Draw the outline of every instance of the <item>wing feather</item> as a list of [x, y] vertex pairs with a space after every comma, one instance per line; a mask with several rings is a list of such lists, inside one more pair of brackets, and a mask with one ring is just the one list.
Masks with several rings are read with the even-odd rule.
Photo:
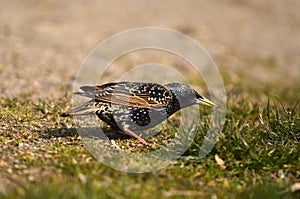
[[92, 98], [96, 101], [109, 103], [114, 104], [143, 108], [163, 109], [169, 104], [172, 99], [172, 92], [168, 89], [161, 85], [153, 83], [128, 82], [118, 82], [116, 83], [109, 83], [95, 87], [91, 86], [84, 86], [80, 88], [85, 92], [78, 92], [74, 94], [76, 94]]

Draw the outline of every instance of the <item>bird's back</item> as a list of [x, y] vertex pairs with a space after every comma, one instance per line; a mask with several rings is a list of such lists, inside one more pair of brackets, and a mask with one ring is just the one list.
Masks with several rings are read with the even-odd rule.
[[82, 91], [74, 93], [92, 99], [90, 101], [75, 109], [65, 114], [65, 116], [72, 115], [78, 115], [95, 113], [99, 118], [115, 128], [120, 127], [121, 123], [131, 124], [130, 126], [134, 129], [142, 130], [150, 128], [165, 120], [171, 113], [169, 113], [169, 108], [174, 98], [173, 93], [166, 87], [156, 83], [134, 82], [118, 82], [114, 83], [109, 83], [97, 86], [84, 86], [80, 87]]

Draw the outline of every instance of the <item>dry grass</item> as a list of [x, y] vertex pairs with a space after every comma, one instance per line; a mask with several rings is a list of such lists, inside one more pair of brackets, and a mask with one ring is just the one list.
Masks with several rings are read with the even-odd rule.
[[[295, 0], [281, 1], [202, 1], [187, 0], [169, 3], [136, 1], [124, 4], [119, 1], [77, 1], [70, 4], [58, 1], [5, 2], [1, 0], [0, 13], [0, 106], [0, 198], [183, 198], [299, 198], [299, 191], [291, 192], [291, 186], [299, 181], [300, 134], [299, 95], [300, 88], [299, 75], [299, 25], [300, 17], [298, 13], [299, 1]], [[143, 174], [130, 174], [117, 171], [104, 165], [98, 161], [84, 148], [82, 138], [76, 135], [72, 118], [62, 118], [58, 115], [71, 107], [72, 85], [81, 62], [92, 48], [107, 37], [124, 30], [145, 26], [161, 26], [182, 31], [201, 43], [208, 51], [219, 67], [224, 80], [228, 98], [228, 110], [222, 135], [211, 153], [201, 160], [198, 156], [199, 146], [203, 139], [203, 131], [207, 129], [208, 121], [202, 119], [194, 142], [180, 159], [172, 164], [157, 171]], [[186, 64], [170, 55], [161, 56], [156, 52], [145, 54], [137, 52], [117, 61], [115, 67], [127, 68], [140, 64], [154, 61], [176, 67]], [[142, 153], [152, 149], [131, 147], [135, 140], [117, 140], [116, 144], [128, 151]], [[174, 129], [166, 127], [163, 132], [148, 140], [162, 143], [175, 134]], [[112, 70], [104, 81], [114, 81], [118, 73]], [[190, 76], [191, 82], [198, 82], [197, 77]], [[201, 114], [210, 114], [209, 110], [201, 109]], [[177, 121], [176, 115], [170, 121]]]

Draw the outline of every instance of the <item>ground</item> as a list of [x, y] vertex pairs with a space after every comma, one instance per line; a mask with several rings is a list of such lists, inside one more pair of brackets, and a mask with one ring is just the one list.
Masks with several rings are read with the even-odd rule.
[[[215, 1], [137, 1], [77, 1], [72, 3], [57, 1], [33, 1], [24, 2], [16, 1], [0, 1], [0, 98], [0, 156], [0, 194], [1, 198], [163, 198], [299, 198], [300, 166], [300, 117], [299, 113], [300, 71], [300, 26], [299, 1], [295, 0], [279, 1], [237, 0]], [[181, 158], [172, 164], [157, 171], [143, 174], [131, 174], [115, 170], [96, 160], [83, 145], [82, 138], [73, 130], [74, 122], [71, 118], [61, 118], [59, 114], [71, 108], [73, 84], [81, 64], [92, 49], [101, 42], [112, 35], [133, 28], [147, 27], [147, 26], [173, 29], [187, 34], [203, 46], [218, 67], [223, 78], [227, 96], [227, 114], [221, 136], [212, 151], [204, 158], [198, 158], [199, 146], [203, 139], [203, 131], [207, 129], [208, 121], [200, 121], [197, 135], [193, 143]], [[115, 62], [116, 70], [110, 71], [103, 81], [112, 81], [121, 73], [116, 69], [129, 67], [151, 62], [161, 63], [177, 67], [185, 62], [171, 56], [150, 51], [145, 53], [135, 52]], [[135, 140], [116, 140], [116, 145], [139, 154], [149, 149], [134, 148], [128, 144]], [[148, 140], [162, 141], [175, 132], [171, 129], [165, 129], [161, 134]], [[211, 114], [207, 109], [200, 108], [200, 114]], [[196, 81], [192, 81], [196, 88]]]

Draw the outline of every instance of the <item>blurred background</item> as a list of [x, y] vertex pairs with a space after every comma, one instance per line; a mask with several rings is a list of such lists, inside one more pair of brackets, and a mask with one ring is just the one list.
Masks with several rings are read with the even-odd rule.
[[[0, 7], [0, 96], [5, 97], [55, 98], [62, 97], [66, 91], [71, 92], [76, 73], [82, 63], [90, 51], [99, 43], [114, 34], [134, 28], [139, 28], [148, 26], [174, 29], [190, 36], [203, 46], [212, 57], [222, 74], [228, 90], [231, 85], [250, 88], [276, 95], [277, 89], [269, 89], [271, 84], [275, 88], [279, 85], [288, 91], [290, 87], [299, 88], [300, 64], [300, 16], [299, 12], [300, 1], [296, 0], [275, 1], [271, 0], [262, 1], [256, 0], [213, 0], [209, 1], [195, 0], [151, 1], [131, 0], [127, 1], [103, 0], [64, 2], [56, 0], [7, 1], [1, 0]], [[143, 64], [158, 58], [146, 59], [138, 53], [127, 59], [126, 65]], [[179, 64], [180, 60], [171, 63], [160, 60], [162, 64]]]
[[[260, 198], [299, 198], [300, 122], [299, 118], [300, 68], [300, 0], [177, 0], [168, 1], [150, 0], [93, 0], [89, 1], [29, 0], [25, 1], [9, 0], [0, 0], [0, 178], [0, 198], [100, 198], [185, 198]], [[122, 173], [106, 166], [92, 157], [73, 127], [75, 124], [73, 118], [61, 118], [60, 114], [70, 109], [74, 82], [81, 65], [89, 54], [98, 44], [115, 34], [135, 28], [141, 28], [150, 26], [177, 30], [189, 36], [202, 45], [217, 65], [224, 81], [227, 97], [227, 113], [223, 133], [210, 154], [204, 158], [198, 158], [200, 144], [209, 125], [211, 109], [200, 109], [202, 118], [199, 124], [199, 129], [193, 143], [181, 158], [173, 164], [158, 171], [139, 175]], [[147, 63], [156, 63], [156, 68], [162, 68], [160, 74], [169, 74], [171, 79], [179, 80], [180, 76], [169, 67], [184, 70], [190, 66], [187, 62], [169, 53], [152, 50], [132, 52], [116, 60], [100, 83], [131, 77], [128, 71], [136, 71], [136, 78], [146, 79], [149, 72]], [[123, 150], [135, 153], [148, 153], [147, 148], [130, 146], [134, 140], [114, 139], [113, 145], [119, 146]], [[151, 140], [157, 141], [170, 139], [176, 132], [176, 128], [167, 128]], [[211, 100], [192, 70], [187, 73], [194, 87]], [[288, 197], [291, 192], [297, 192], [294, 197]], [[177, 118], [170, 118], [176, 122]]]

